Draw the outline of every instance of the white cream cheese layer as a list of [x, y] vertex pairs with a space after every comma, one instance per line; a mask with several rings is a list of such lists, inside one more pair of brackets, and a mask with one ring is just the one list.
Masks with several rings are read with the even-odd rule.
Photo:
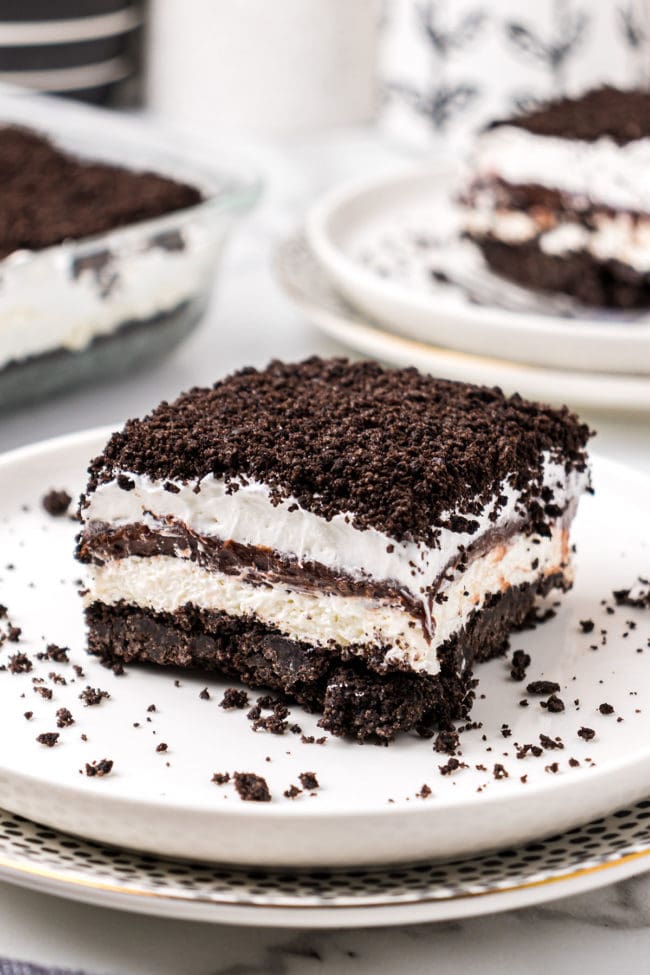
[[475, 207], [464, 211], [463, 224], [468, 232], [477, 236], [489, 235], [506, 244], [520, 244], [536, 239], [543, 253], [558, 256], [584, 250], [600, 261], [617, 260], [640, 272], [650, 271], [650, 217], [635, 220], [629, 213], [597, 214], [593, 216], [593, 227], [570, 221], [560, 223], [548, 231], [536, 218], [517, 210], [506, 210], [497, 207], [494, 199], [487, 201], [488, 191], [482, 191]]
[[[376, 581], [388, 582], [421, 599], [446, 567], [458, 557], [460, 547], [469, 545], [486, 531], [505, 527], [522, 518], [518, 508], [519, 493], [506, 481], [500, 488], [507, 502], [495, 511], [496, 497], [487, 504], [476, 520], [479, 529], [471, 534], [441, 530], [438, 547], [432, 548], [420, 542], [395, 540], [375, 529], [362, 530], [353, 526], [351, 514], [339, 514], [328, 520], [304, 509], [292, 497], [273, 505], [269, 487], [251, 480], [230, 494], [223, 480], [210, 475], [199, 482], [200, 491], [196, 493], [192, 484], [172, 481], [176, 494], [165, 489], [162, 482], [129, 472], [121, 472], [135, 484], [129, 491], [120, 488], [116, 479], [101, 485], [89, 496], [89, 505], [83, 512], [83, 520], [90, 529], [95, 521], [114, 528], [133, 523], [143, 523], [155, 530], [161, 530], [165, 518], [169, 517], [186, 525], [198, 534], [254, 546], [263, 546], [296, 559], [298, 563], [317, 562], [336, 572], [344, 573], [355, 579], [370, 578]], [[581, 494], [589, 480], [587, 472], [573, 472], [567, 477], [563, 467], [546, 457], [543, 469], [543, 483], [554, 491], [554, 503], [563, 509]]]
[[561, 571], [570, 580], [568, 530], [558, 523], [549, 537], [517, 535], [473, 561], [461, 576], [445, 584], [442, 590], [446, 599], [434, 605], [432, 613], [433, 639], [428, 642], [421, 626], [400, 604], [381, 599], [294, 590], [284, 585], [253, 585], [243, 578], [203, 568], [186, 559], [164, 556], [128, 557], [89, 567], [87, 605], [97, 600], [111, 605], [120, 601], [156, 612], [172, 613], [188, 603], [205, 610], [220, 611], [235, 616], [249, 616], [276, 628], [288, 638], [318, 646], [351, 646], [361, 654], [367, 646], [390, 646], [386, 661], [401, 661], [414, 670], [434, 674], [440, 669], [436, 650], [464, 626], [474, 611], [480, 609], [488, 596], [508, 588], [537, 580], [540, 575]]
[[91, 269], [75, 272], [75, 263], [84, 253], [77, 243], [62, 244], [40, 252], [18, 251], [1, 261], [0, 282], [0, 366], [59, 349], [78, 351], [85, 348], [95, 339], [115, 332], [126, 322], [145, 320], [172, 309], [208, 289], [213, 276], [218, 244], [211, 229], [186, 219], [183, 228], [184, 249], [171, 250], [151, 245], [137, 227], [115, 232], [115, 244], [108, 234], [105, 245], [112, 253], [111, 262], [98, 272]]
[[537, 135], [515, 126], [503, 125], [483, 133], [478, 140], [473, 164], [474, 178], [499, 178], [514, 184], [536, 184], [580, 197], [589, 202], [643, 213], [650, 212], [650, 139], [646, 138], [619, 145], [606, 136], [592, 142]]
[[650, 271], [650, 217], [637, 219], [626, 213], [593, 215], [593, 228], [574, 221], [561, 222], [549, 230], [535, 218], [523, 212], [499, 208], [494, 197], [490, 201], [488, 191], [484, 190], [477, 201], [477, 206], [464, 210], [463, 225], [469, 233], [479, 236], [489, 235], [507, 244], [516, 245], [536, 238], [542, 251], [550, 255], [559, 256], [583, 250], [601, 261], [617, 260], [641, 272]]

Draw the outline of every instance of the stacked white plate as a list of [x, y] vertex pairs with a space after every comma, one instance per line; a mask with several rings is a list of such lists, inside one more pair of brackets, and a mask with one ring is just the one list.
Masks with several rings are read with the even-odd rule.
[[280, 247], [275, 265], [282, 285], [316, 325], [359, 352], [399, 365], [412, 364], [443, 377], [500, 385], [507, 391], [583, 407], [634, 410], [650, 410], [650, 313], [589, 309], [566, 297], [537, 294], [518, 287], [490, 273], [476, 247], [461, 237], [458, 211], [452, 202], [453, 175], [448, 168], [430, 168], [374, 182], [366, 180], [335, 190], [312, 207], [302, 232]]

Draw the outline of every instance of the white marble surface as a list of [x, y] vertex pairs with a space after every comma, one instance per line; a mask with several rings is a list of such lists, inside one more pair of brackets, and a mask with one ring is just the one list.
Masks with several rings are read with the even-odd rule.
[[[475, 971], [482, 975], [573, 970], [579, 963], [595, 975], [609, 973], [623, 961], [626, 970], [645, 970], [650, 952], [650, 876], [544, 907], [459, 923], [373, 931], [306, 933], [240, 929], [146, 918], [83, 906], [0, 885], [0, 954], [46, 963], [85, 967], [89, 972], [121, 975], [244, 975], [248, 973], [337, 973], [341, 975], [443, 973]], [[398, 151], [378, 144], [369, 132], [356, 130], [273, 147], [254, 147], [259, 165], [268, 171], [273, 184], [260, 211], [238, 235], [228, 254], [216, 302], [202, 327], [175, 355], [147, 375], [67, 397], [0, 419], [0, 450], [137, 414], [193, 383], [208, 383], [241, 364], [263, 364], [271, 356], [296, 358], [314, 352], [329, 354], [342, 351], [306, 324], [273, 285], [268, 260], [273, 239], [291, 228], [308, 201], [325, 187], [346, 176], [386, 169], [401, 161]], [[650, 417], [589, 416], [600, 452], [650, 472]]]

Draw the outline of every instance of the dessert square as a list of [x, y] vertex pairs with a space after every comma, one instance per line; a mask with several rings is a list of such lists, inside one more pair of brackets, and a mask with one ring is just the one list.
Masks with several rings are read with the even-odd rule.
[[140, 419], [130, 420], [92, 463], [80, 510], [83, 525], [76, 554], [89, 573], [85, 601], [89, 651], [113, 662], [141, 662], [213, 670], [251, 686], [271, 688], [321, 715], [320, 724], [334, 734], [388, 741], [399, 732], [443, 727], [468, 712], [472, 702], [475, 664], [506, 651], [509, 632], [526, 621], [538, 597], [572, 585], [570, 524], [589, 479], [585, 447], [590, 431], [565, 409], [556, 410], [492, 389], [431, 378], [412, 369], [385, 370], [375, 363], [311, 358], [295, 365], [274, 361], [265, 370], [245, 369], [207, 388], [195, 388]]
[[462, 198], [464, 231], [478, 245], [491, 269], [519, 284], [537, 290], [569, 294], [587, 305], [616, 308], [650, 307], [650, 185], [647, 176], [650, 160], [650, 93], [604, 87], [575, 98], [561, 98], [531, 112], [496, 122], [479, 135], [471, 165], [471, 178]]

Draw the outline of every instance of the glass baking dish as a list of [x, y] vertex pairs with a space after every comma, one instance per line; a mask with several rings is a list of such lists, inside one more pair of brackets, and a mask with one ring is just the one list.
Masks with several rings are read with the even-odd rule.
[[151, 170], [197, 186], [205, 196], [202, 203], [153, 219], [127, 225], [92, 238], [72, 239], [40, 251], [18, 250], [0, 261], [0, 409], [12, 407], [90, 382], [101, 381], [153, 363], [184, 339], [200, 320], [210, 297], [224, 243], [234, 223], [256, 203], [261, 191], [260, 180], [244, 166], [221, 159], [206, 164], [200, 156], [176, 152], [167, 138], [143, 118], [121, 115], [42, 96], [0, 93], [0, 124], [20, 124], [47, 134], [57, 145], [81, 157], [116, 164], [134, 170]]

